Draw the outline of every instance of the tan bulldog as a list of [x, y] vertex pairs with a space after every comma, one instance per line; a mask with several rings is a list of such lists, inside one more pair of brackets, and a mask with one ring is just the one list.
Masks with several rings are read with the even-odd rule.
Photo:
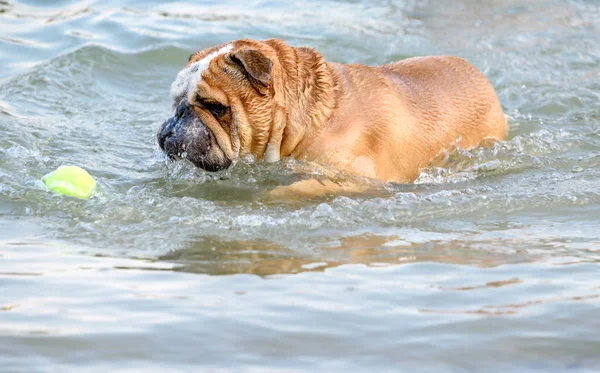
[[[334, 170], [374, 179], [404, 183], [413, 181], [422, 169], [437, 155], [453, 146], [465, 148], [475, 147], [487, 138], [504, 139], [507, 134], [507, 123], [494, 89], [483, 74], [463, 59], [449, 56], [417, 57], [375, 67], [356, 64], [349, 65], [326, 62], [321, 54], [308, 47], [295, 48], [277, 39], [258, 41], [245, 39], [206, 49], [192, 55], [171, 86], [173, 102], [173, 116], [164, 123], [158, 133], [159, 146], [172, 158], [186, 158], [197, 166], [208, 171], [215, 171], [232, 166], [243, 155], [250, 154], [267, 162], [275, 162], [289, 156]], [[312, 194], [362, 189], [338, 183], [309, 180], [280, 189], [276, 193], [286, 192]]]

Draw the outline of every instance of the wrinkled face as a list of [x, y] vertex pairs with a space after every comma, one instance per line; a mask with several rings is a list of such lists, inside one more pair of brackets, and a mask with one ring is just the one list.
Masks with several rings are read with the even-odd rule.
[[254, 152], [266, 139], [264, 133], [268, 134], [271, 123], [271, 74], [272, 62], [262, 51], [248, 46], [231, 43], [218, 47], [206, 49], [191, 56], [187, 66], [180, 71], [171, 87], [171, 91], [173, 115], [163, 123], [157, 135], [159, 145], [170, 158], [178, 159], [185, 158], [206, 171], [216, 171], [229, 167], [241, 154]]

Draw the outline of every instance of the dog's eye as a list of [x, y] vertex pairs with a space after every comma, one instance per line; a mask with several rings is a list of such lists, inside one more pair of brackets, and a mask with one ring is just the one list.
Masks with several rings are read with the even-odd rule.
[[202, 100], [201, 99], [200, 104], [204, 107], [216, 118], [222, 117], [226, 113], [228, 108], [224, 105], [220, 104], [221, 103], [210, 101]]

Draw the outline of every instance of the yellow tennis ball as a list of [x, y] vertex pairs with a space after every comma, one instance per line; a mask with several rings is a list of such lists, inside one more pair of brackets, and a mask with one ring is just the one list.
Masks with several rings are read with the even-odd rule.
[[84, 199], [90, 197], [95, 190], [96, 186], [96, 182], [92, 176], [85, 170], [76, 166], [60, 166], [58, 169], [44, 176], [42, 179], [46, 186], [51, 190], [58, 193]]

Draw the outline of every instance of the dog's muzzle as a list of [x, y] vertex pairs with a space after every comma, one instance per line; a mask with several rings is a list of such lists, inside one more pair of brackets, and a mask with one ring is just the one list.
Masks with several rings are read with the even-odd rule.
[[177, 107], [173, 116], [163, 123], [157, 135], [158, 144], [165, 153], [172, 159], [187, 159], [204, 170], [213, 172], [231, 166], [231, 161], [224, 156], [220, 149], [214, 149], [211, 153], [211, 138], [213, 135], [196, 114], [192, 106], [185, 99]]
[[192, 120], [193, 110], [186, 99], [176, 108], [174, 115], [162, 124], [157, 136], [159, 145], [164, 152], [171, 158], [181, 157], [181, 156], [185, 151], [182, 141], [184, 137], [184, 133], [187, 129], [189, 125], [188, 121]]

